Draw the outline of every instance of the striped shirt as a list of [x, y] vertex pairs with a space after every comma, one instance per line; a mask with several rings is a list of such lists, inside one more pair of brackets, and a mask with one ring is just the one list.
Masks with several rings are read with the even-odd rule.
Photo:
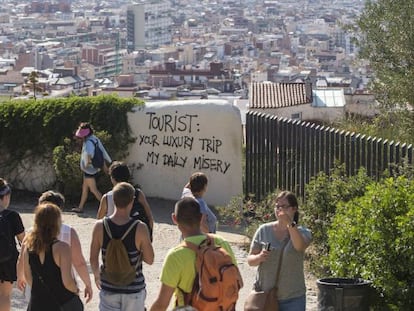
[[[138, 265], [136, 271], [136, 276], [134, 280], [131, 284], [124, 286], [117, 286], [110, 283], [106, 280], [104, 275], [105, 274], [101, 273], [101, 285], [102, 289], [109, 292], [126, 294], [137, 293], [143, 290], [146, 286], [144, 276], [142, 272], [142, 256], [141, 251], [136, 248], [135, 240], [136, 230], [136, 225], [128, 234], [123, 241], [124, 244], [128, 253], [131, 265], [136, 266], [138, 262]], [[131, 219], [130, 221], [123, 225], [117, 225], [110, 220], [112, 219], [108, 219], [109, 228], [114, 239], [119, 239], [122, 237], [129, 227], [135, 220]], [[101, 252], [103, 264], [101, 271], [105, 265], [105, 261], [106, 249], [110, 239], [104, 227], [103, 233], [104, 232], [102, 249]]]

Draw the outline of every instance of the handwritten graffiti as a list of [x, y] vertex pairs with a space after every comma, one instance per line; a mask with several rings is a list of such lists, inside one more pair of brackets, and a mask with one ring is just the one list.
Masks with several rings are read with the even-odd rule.
[[201, 142], [201, 150], [208, 152], [220, 153], [219, 152], [219, 147], [223, 146], [222, 145], [222, 140], [218, 139], [216, 139], [213, 135], [213, 137], [212, 139], [208, 138], [202, 138], [198, 140]]
[[196, 114], [180, 113], [176, 110], [175, 113], [169, 114], [154, 112], [146, 112], [149, 133], [138, 134], [138, 145], [145, 148], [151, 148], [146, 150], [146, 162], [151, 165], [175, 168], [183, 168], [188, 167], [194, 170], [211, 171], [227, 174], [232, 164], [219, 156], [225, 151], [225, 145], [224, 140], [215, 136], [200, 136], [200, 123]]
[[194, 162], [193, 169], [201, 170], [201, 169], [205, 170], [216, 171], [220, 172], [224, 174], [226, 173], [230, 166], [230, 163], [223, 161], [219, 159], [206, 158], [203, 156], [199, 156], [201, 157], [194, 158]]
[[154, 134], [155, 135], [139, 135], [139, 144], [140, 146], [144, 144], [146, 145], [159, 146], [158, 140], [158, 136]]
[[168, 146], [174, 148], [180, 148], [192, 150], [194, 139], [194, 137], [184, 136], [163, 136], [163, 142], [162, 140], [163, 145]]
[[178, 132], [186, 132], [190, 133], [194, 130], [193, 126], [197, 126], [200, 124], [193, 124], [193, 120], [199, 116], [197, 115], [193, 115], [189, 114], [179, 115], [177, 110], [174, 115], [166, 114], [158, 114], [155, 112], [148, 112], [145, 114], [149, 115], [149, 119], [148, 130], [157, 130], [161, 132], [169, 132], [173, 133]]
[[[146, 157], [147, 162], [156, 165], [160, 165], [168, 167], [180, 167], [184, 168], [188, 162], [189, 156], [181, 156], [176, 153], [172, 154], [163, 154], [152, 152], [148, 152]], [[214, 171], [226, 174], [231, 165], [229, 162], [223, 161], [219, 159], [213, 158], [207, 158], [203, 156], [197, 156], [192, 159], [191, 163], [194, 170], [204, 170]]]

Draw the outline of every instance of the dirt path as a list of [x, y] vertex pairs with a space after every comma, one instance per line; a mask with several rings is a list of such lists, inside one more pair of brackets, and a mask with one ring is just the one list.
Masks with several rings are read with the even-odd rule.
[[[159, 277], [165, 255], [169, 249], [178, 243], [179, 239], [179, 230], [172, 224], [170, 216], [172, 211], [174, 202], [165, 200], [148, 198], [149, 202], [153, 211], [155, 220], [154, 237], [153, 242], [155, 253], [155, 260], [153, 265], [149, 266], [145, 264], [143, 268], [147, 286], [147, 297], [146, 301], [147, 307], [151, 305], [155, 299], [160, 286]], [[246, 251], [243, 246], [246, 241], [246, 237], [219, 226], [219, 234], [226, 238], [231, 244], [235, 253], [244, 282], [245, 286], [241, 291], [237, 307], [237, 311], [243, 310], [244, 299], [250, 291], [255, 277], [255, 268], [249, 267], [246, 261]], [[80, 238], [84, 255], [89, 265], [89, 255], [90, 241], [92, 229], [95, 222], [96, 207], [87, 206], [85, 213], [81, 215], [69, 213], [64, 213], [63, 220], [66, 223], [74, 227]], [[12, 200], [11, 209], [17, 210], [21, 215], [26, 229], [32, 226], [33, 215], [32, 210], [36, 202], [35, 198], [16, 201]], [[315, 282], [317, 280], [310, 274], [306, 272], [307, 296], [307, 311], [313, 311], [317, 310], [317, 302]], [[14, 288], [12, 300], [12, 311], [19, 311], [26, 310], [27, 305], [23, 298], [22, 293]], [[99, 293], [95, 286], [93, 286], [94, 294], [92, 301], [85, 306], [85, 311], [94, 311], [98, 310]], [[92, 283], [93, 278], [91, 274]]]

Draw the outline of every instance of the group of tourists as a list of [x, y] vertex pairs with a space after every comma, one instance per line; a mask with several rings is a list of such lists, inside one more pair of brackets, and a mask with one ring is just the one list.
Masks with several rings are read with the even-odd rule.
[[[96, 186], [95, 175], [100, 169], [89, 168], [97, 144], [102, 146], [104, 159], [110, 164], [111, 160], [98, 138], [94, 141], [95, 147], [88, 144], [88, 137], [94, 139], [92, 126], [83, 122], [75, 134], [83, 140], [81, 163], [84, 177], [80, 204], [72, 211], [82, 213], [89, 190], [100, 202], [96, 222], [92, 232], [90, 251], [90, 264], [95, 285], [99, 292], [99, 311], [122, 311], [167, 310], [174, 295], [174, 310], [235, 310], [239, 291], [243, 284], [234, 254], [229, 243], [217, 234], [217, 217], [202, 198], [207, 191], [208, 179], [202, 171], [192, 174], [183, 189], [182, 196], [176, 203], [171, 215], [172, 221], [177, 227], [181, 239], [168, 253], [164, 260], [160, 280], [160, 288], [155, 300], [152, 306], [146, 306], [147, 293], [143, 268], [143, 262], [151, 266], [154, 261], [153, 234], [154, 230], [154, 218], [144, 192], [130, 184], [131, 174], [126, 163], [115, 161], [108, 167], [102, 168], [109, 173], [113, 186], [112, 190], [102, 196]], [[62, 223], [62, 211], [66, 200], [59, 192], [47, 191], [41, 195], [34, 211], [33, 227], [25, 231], [20, 215], [15, 211], [8, 209], [12, 190], [7, 182], [0, 177], [0, 248], [9, 247], [8, 251], [0, 250], [0, 311], [10, 311], [11, 293], [15, 281], [19, 290], [26, 291], [29, 311], [83, 310], [83, 303], [88, 303], [93, 297], [93, 287], [77, 233], [73, 228]], [[247, 259], [249, 265], [258, 267], [253, 289], [246, 301], [245, 310], [267, 310], [265, 306], [257, 307], [255, 300], [256, 294], [278, 288], [275, 301], [281, 311], [306, 311], [306, 291], [303, 265], [305, 249], [309, 246], [312, 238], [310, 231], [299, 225], [298, 201], [292, 192], [282, 191], [274, 202], [274, 213], [276, 220], [260, 226], [253, 237]], [[82, 296], [80, 283], [76, 281], [76, 273], [83, 283]], [[215, 270], [220, 272], [214, 276]]]

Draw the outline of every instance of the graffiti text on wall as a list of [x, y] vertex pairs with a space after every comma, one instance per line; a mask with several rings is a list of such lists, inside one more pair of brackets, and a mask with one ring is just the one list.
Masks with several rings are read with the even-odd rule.
[[148, 151], [146, 155], [146, 162], [155, 166], [178, 167], [190, 167], [194, 170], [205, 170], [216, 171], [225, 174], [232, 164], [219, 158], [223, 151], [223, 140], [214, 136], [208, 137], [204, 137], [200, 136], [199, 123], [198, 115], [194, 114], [180, 114], [177, 110], [174, 114], [162, 114], [155, 112], [147, 112], [148, 128], [151, 134], [138, 134], [138, 140], [139, 146], [150, 147], [152, 151]]

